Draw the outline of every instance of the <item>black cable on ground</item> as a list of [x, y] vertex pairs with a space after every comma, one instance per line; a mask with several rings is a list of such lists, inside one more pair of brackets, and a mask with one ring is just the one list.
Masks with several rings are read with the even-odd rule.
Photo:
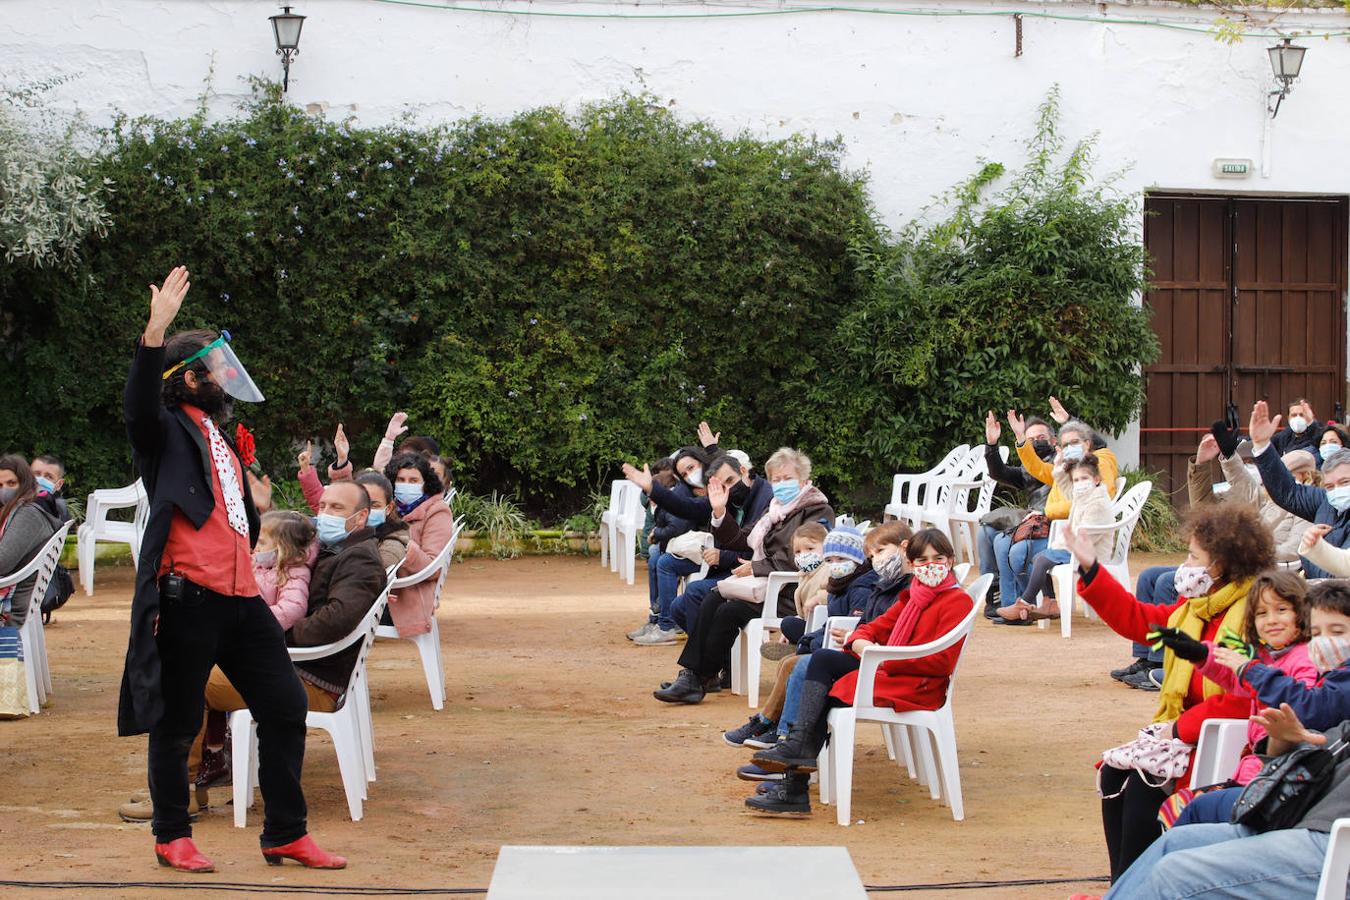
[[[14, 880], [0, 880], [0, 887], [58, 890], [123, 890], [127, 889], [204, 890], [227, 892], [256, 892], [284, 894], [347, 896], [401, 896], [476, 895], [487, 894], [487, 888], [409, 888], [358, 886], [283, 885], [264, 883], [206, 881], [176, 882], [125, 882]], [[866, 892], [876, 893], [967, 890], [1101, 882], [1109, 882], [1109, 876], [1090, 876], [1081, 878], [1064, 878], [976, 881], [898, 885], [864, 885]]]

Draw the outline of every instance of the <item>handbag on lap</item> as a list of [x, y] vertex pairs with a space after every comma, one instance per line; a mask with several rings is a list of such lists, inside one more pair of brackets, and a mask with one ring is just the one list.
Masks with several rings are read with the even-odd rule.
[[1300, 746], [1289, 752], [1268, 761], [1254, 779], [1244, 788], [1233, 809], [1231, 821], [1259, 832], [1291, 828], [1300, 821], [1308, 810], [1325, 796], [1330, 787], [1337, 764], [1350, 747], [1346, 741], [1338, 741], [1329, 747]]

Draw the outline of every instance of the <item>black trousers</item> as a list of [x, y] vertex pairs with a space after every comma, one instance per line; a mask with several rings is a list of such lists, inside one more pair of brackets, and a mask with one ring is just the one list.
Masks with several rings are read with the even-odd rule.
[[187, 584], [182, 599], [161, 601], [157, 640], [162, 667], [165, 716], [150, 732], [148, 754], [149, 786], [154, 809], [152, 825], [157, 844], [191, 836], [187, 758], [192, 744], [203, 723], [204, 689], [213, 665], [218, 665], [246, 702], [258, 726], [259, 780], [265, 806], [262, 847], [281, 846], [305, 835], [307, 810], [301, 784], [306, 729], [307, 695], [287, 652], [282, 628], [261, 597], [233, 597], [221, 595]]
[[1127, 771], [1103, 765], [1100, 772], [1103, 823], [1109, 858], [1111, 878], [1114, 883], [1162, 832], [1157, 818], [1160, 806], [1168, 795], [1164, 790], [1147, 785], [1134, 770]]
[[678, 661], [681, 667], [690, 669], [703, 678], [715, 677], [726, 664], [731, 649], [741, 629], [761, 613], [760, 607], [743, 601], [724, 599], [715, 588], [701, 604], [693, 632], [689, 636]]

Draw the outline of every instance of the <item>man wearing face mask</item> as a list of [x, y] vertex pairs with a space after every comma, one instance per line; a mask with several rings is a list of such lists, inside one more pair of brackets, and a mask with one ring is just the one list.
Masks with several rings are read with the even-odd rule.
[[[1323, 488], [1299, 484], [1273, 448], [1280, 419], [1278, 415], [1271, 419], [1266, 401], [1258, 401], [1253, 408], [1248, 428], [1253, 444], [1253, 453], [1262, 482], [1271, 499], [1282, 508], [1296, 516], [1314, 524], [1331, 526], [1323, 539], [1335, 547], [1350, 547], [1350, 450], [1340, 450], [1331, 454], [1322, 464]], [[1332, 577], [1305, 557], [1302, 561], [1303, 573], [1308, 579]]]
[[1317, 420], [1312, 408], [1305, 398], [1300, 398], [1289, 405], [1288, 428], [1277, 432], [1270, 441], [1280, 455], [1298, 449], [1310, 450], [1321, 462], [1320, 449], [1321, 436], [1326, 426]]
[[246, 700], [258, 724], [260, 780], [267, 809], [261, 843], [268, 862], [291, 858], [313, 867], [342, 867], [346, 861], [321, 851], [309, 836], [300, 774], [304, 751], [306, 695], [287, 654], [281, 628], [260, 595], [253, 575], [251, 551], [260, 526], [242, 464], [219, 423], [228, 417], [232, 399], [259, 403], [263, 397], [230, 346], [228, 334], [190, 330], [165, 338], [189, 289], [187, 269], [178, 266], [159, 287], [151, 286], [150, 312], [125, 385], [124, 410], [134, 461], [150, 499], [150, 514], [141, 548], [117, 725], [121, 736], [149, 733], [148, 764], [156, 855], [161, 865], [191, 872], [214, 871], [214, 864], [194, 847], [188, 811], [188, 752], [202, 724], [205, 686], [213, 666], [218, 664]]
[[[981, 573], [994, 575], [993, 585], [986, 599], [985, 617], [995, 619], [1002, 595], [1014, 600], [1025, 586], [1026, 571], [1016, 572], [1011, 567], [1010, 554], [1018, 525], [1031, 513], [1043, 514], [1051, 488], [1024, 468], [1006, 464], [998, 448], [1003, 428], [993, 412], [988, 410], [985, 423], [985, 457], [989, 475], [1001, 485], [1026, 494], [1028, 507], [1024, 509], [1005, 507], [993, 511], [982, 519], [978, 539]], [[1038, 458], [1047, 461], [1053, 460], [1057, 443], [1053, 428], [1043, 420], [1035, 416], [1025, 419], [1024, 435]]]

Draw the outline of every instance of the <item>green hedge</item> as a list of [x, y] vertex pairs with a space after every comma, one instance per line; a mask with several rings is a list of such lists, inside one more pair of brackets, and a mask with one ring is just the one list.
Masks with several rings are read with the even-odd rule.
[[[227, 328], [269, 402], [238, 408], [271, 472], [284, 476], [305, 437], [327, 438], [343, 420], [358, 460], [370, 458], [389, 412], [407, 407], [415, 430], [439, 437], [469, 487], [513, 493], [533, 512], [557, 519], [581, 508], [622, 459], [649, 458], [687, 441], [704, 417], [760, 460], [779, 443], [798, 443], [819, 458], [826, 488], [875, 496], [896, 468], [919, 465], [952, 437], [971, 438], [982, 404], [1025, 403], [1067, 383], [1065, 400], [1106, 425], [1122, 425], [1140, 405], [1137, 369], [1153, 340], [1146, 321], [1128, 305], [1142, 278], [1142, 248], [1119, 227], [1124, 208], [1054, 180], [1024, 188], [1034, 200], [1055, 187], [1054, 209], [1019, 199], [1003, 206], [968, 198], [960, 227], [945, 238], [888, 235], [876, 224], [863, 175], [843, 168], [841, 143], [804, 137], [769, 142], [682, 120], [643, 97], [624, 97], [571, 114], [545, 107], [499, 121], [476, 118], [433, 128], [355, 128], [305, 115], [260, 83], [256, 100], [227, 122], [128, 120], [110, 131], [89, 175], [113, 180], [108, 237], [88, 240], [75, 268], [0, 267], [1, 434], [18, 451], [56, 450], [69, 458], [75, 490], [124, 482], [131, 474], [118, 401], [127, 364], [147, 307], [147, 287], [180, 261], [191, 268], [193, 288], [179, 325]], [[1018, 230], [1045, 211], [1065, 216], [1051, 250], [1023, 246]]]

